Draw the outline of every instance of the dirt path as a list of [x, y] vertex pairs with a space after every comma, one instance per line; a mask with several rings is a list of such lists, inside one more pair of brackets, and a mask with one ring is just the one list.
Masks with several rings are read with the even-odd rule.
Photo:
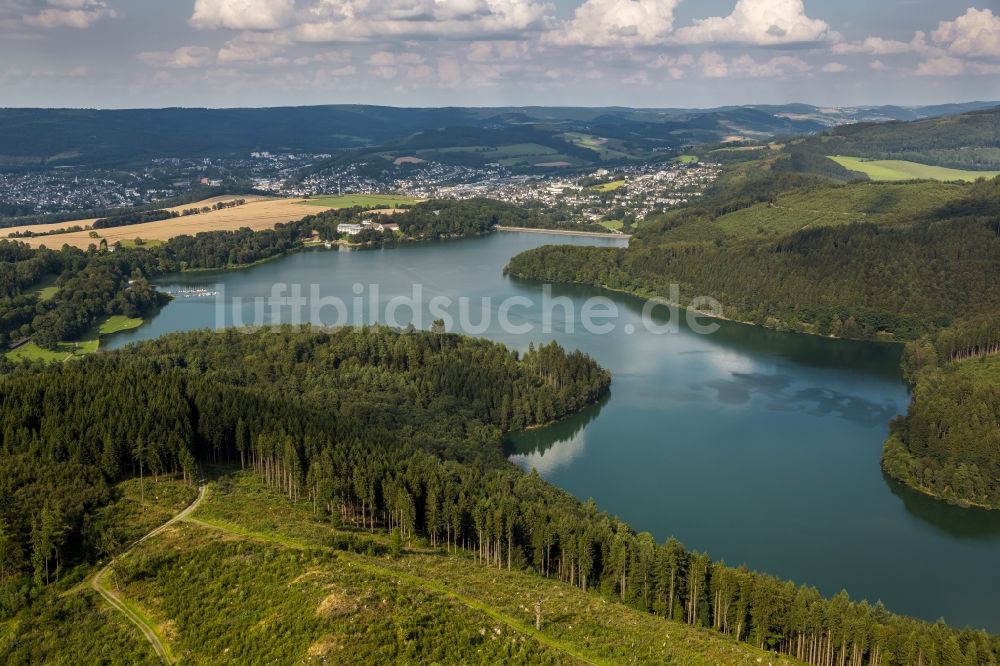
[[176, 664], [177, 660], [172, 653], [158, 625], [137, 606], [122, 598], [107, 583], [106, 578], [117, 559], [130, 551], [138, 545], [162, 532], [171, 525], [187, 517], [195, 510], [205, 497], [205, 484], [202, 480], [197, 498], [182, 511], [163, 524], [142, 537], [113, 559], [91, 579], [91, 587], [96, 591], [112, 606], [123, 613], [143, 634], [163, 663], [168, 664]]

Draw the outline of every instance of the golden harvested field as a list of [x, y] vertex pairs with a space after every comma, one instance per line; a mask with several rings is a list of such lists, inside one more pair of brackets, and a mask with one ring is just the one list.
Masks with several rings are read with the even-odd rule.
[[[97, 218], [84, 219], [45, 224], [19, 226], [0, 229], [0, 237], [7, 237], [12, 233], [30, 230], [34, 232], [39, 233], [76, 226], [89, 227], [95, 222]], [[165, 208], [162, 210], [181, 212], [186, 209], [193, 208], [200, 208], [206, 206], [211, 206], [219, 202], [227, 202], [242, 198], [249, 202], [266, 200], [265, 197], [253, 195], [223, 195], [183, 205]]]
[[[91, 238], [88, 231], [74, 232], [19, 239], [33, 247], [44, 245], [55, 250], [66, 244], [85, 249], [91, 244], [99, 244], [102, 237], [111, 245], [118, 241], [130, 241], [139, 237], [146, 241], [154, 240], [165, 241], [180, 235], [210, 231], [233, 230], [246, 227], [256, 230], [271, 229], [275, 224], [299, 220], [308, 215], [320, 212], [325, 209], [317, 206], [309, 207], [301, 206], [301, 199], [278, 199], [231, 196], [211, 199], [170, 209], [179, 211], [188, 208], [210, 205], [218, 201], [244, 197], [248, 202], [242, 206], [155, 222], [97, 230], [98, 238]], [[85, 226], [93, 223], [93, 219], [59, 223], [55, 225], [39, 225], [2, 230], [7, 233], [27, 229], [42, 231], [47, 227], [58, 229], [76, 225]]]

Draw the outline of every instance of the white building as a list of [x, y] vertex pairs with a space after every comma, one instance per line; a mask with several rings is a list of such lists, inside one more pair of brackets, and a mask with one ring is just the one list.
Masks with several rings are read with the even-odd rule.
[[364, 227], [360, 224], [348, 223], [342, 223], [337, 225], [337, 233], [346, 233], [351, 236], [358, 234]]

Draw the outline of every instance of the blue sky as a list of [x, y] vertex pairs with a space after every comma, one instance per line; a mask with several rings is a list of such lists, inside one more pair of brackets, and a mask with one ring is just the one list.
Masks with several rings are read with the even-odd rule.
[[255, 106], [334, 103], [373, 103], [411, 106], [544, 104], [548, 105], [711, 106], [727, 104], [803, 101], [822, 105], [923, 104], [1000, 98], [1000, 2], [996, 0], [657, 0], [105, 0], [0, 0], [0, 106], [136, 107], [141, 106]]

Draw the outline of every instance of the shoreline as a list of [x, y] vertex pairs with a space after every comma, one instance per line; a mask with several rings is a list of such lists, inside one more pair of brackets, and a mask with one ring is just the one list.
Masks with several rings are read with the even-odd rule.
[[606, 233], [600, 232], [576, 231], [571, 230], [516, 227], [511, 227], [498, 225], [493, 228], [497, 231], [508, 232], [516, 232], [559, 235], [588, 237], [601, 238], [624, 239], [629, 240], [632, 236], [630, 235], [611, 232]]
[[[685, 311], [695, 313], [699, 316], [704, 316], [714, 320], [727, 322], [776, 332], [809, 336], [828, 340], [893, 345], [904, 345], [909, 341], [901, 339], [868, 339], [840, 337], [832, 335], [815, 332], [791, 330], [783, 331], [762, 323], [731, 318], [722, 314], [718, 315], [678, 303], [667, 303]], [[653, 292], [646, 292], [616, 288], [605, 285], [579, 281], [551, 281], [555, 284], [563, 284], [587, 286], [638, 299], [664, 299]], [[546, 281], [533, 277], [529, 277], [514, 273], [507, 273], [505, 268], [505, 274], [515, 279], [542, 283]]]

